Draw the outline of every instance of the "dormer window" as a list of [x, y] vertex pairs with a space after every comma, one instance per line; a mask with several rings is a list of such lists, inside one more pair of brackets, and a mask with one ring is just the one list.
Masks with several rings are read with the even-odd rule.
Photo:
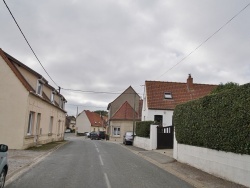
[[60, 100], [60, 108], [63, 109], [64, 109], [65, 101], [62, 97]]
[[42, 96], [42, 90], [44, 83], [44, 81], [40, 79], [38, 79], [37, 84], [37, 88], [36, 92], [37, 94]]
[[54, 99], [56, 92], [57, 91], [52, 91], [51, 94], [51, 102], [54, 103]]
[[172, 98], [172, 93], [170, 92], [165, 92], [164, 95], [164, 99], [172, 99], [173, 97]]

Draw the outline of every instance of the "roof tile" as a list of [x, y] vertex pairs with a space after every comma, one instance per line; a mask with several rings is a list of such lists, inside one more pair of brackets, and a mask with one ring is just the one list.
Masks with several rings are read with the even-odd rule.
[[[209, 94], [217, 85], [199, 84], [193, 84], [191, 89], [189, 88], [188, 87], [187, 83], [170, 82], [154, 81], [146, 81], [145, 83], [146, 87], [146, 91], [148, 108], [151, 109], [173, 109], [179, 104], [187, 102], [191, 100], [197, 99]], [[172, 99], [164, 99], [164, 93], [165, 93], [169, 91], [172, 95]]]

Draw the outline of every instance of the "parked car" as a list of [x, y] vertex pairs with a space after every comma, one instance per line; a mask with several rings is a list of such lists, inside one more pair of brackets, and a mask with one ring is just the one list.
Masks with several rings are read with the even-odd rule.
[[8, 165], [7, 156], [8, 146], [3, 144], [0, 144], [0, 188], [3, 188], [5, 183], [6, 176], [8, 171]]
[[70, 129], [66, 129], [65, 132], [66, 133], [71, 133], [71, 130]]
[[128, 144], [133, 144], [133, 132], [132, 131], [128, 131], [127, 133], [126, 131], [123, 137], [123, 144], [127, 145]]
[[98, 134], [98, 138], [101, 139], [105, 139], [105, 131], [98, 131], [97, 134]]
[[89, 138], [90, 137], [90, 133], [88, 132], [84, 132], [84, 136], [87, 136]]
[[94, 132], [94, 131], [90, 133], [90, 139], [93, 140], [98, 140], [99, 138], [98, 134], [96, 133], [98, 132]]

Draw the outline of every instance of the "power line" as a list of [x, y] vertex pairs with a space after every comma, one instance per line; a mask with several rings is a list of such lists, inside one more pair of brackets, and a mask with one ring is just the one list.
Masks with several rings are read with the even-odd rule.
[[108, 108], [106, 107], [92, 106], [81, 105], [75, 104], [70, 104], [67, 103], [64, 105], [75, 106], [79, 107], [77, 106], [81, 107], [85, 107], [98, 108]]
[[76, 92], [89, 93], [105, 94], [120, 94], [122, 93], [111, 92], [107, 92], [99, 91], [101, 92], [97, 91], [86, 91], [82, 90], [70, 89], [60, 88], [63, 90]]
[[5, 1], [5, 0], [2, 1], [5, 3], [5, 4], [8, 10], [16, 24], [24, 38], [26, 42], [36, 58], [39, 63], [42, 67], [43, 69], [52, 81], [57, 87], [59, 87], [51, 77], [46, 70], [37, 56], [30, 44], [25, 36], [16, 20], [8, 6]]
[[247, 8], [250, 4], [249, 2], [247, 5], [236, 14], [223, 25], [211, 35], [199, 45], [192, 51], [187, 55], [180, 60], [180, 61], [170, 68], [168, 70], [158, 77], [159, 78], [163, 76], [165, 74], [171, 70], [186, 59], [197, 50], [204, 44], [209, 40], [221, 30], [228, 24], [236, 17]]
[[[69, 91], [78, 92], [87, 93], [102, 94], [117, 94], [115, 95], [119, 94], [118, 95], [123, 93], [123, 92], [120, 93], [116, 92], [112, 92], [98, 91], [86, 91], [82, 90], [70, 89], [61, 88], [62, 90]], [[136, 94], [134, 93], [124, 93], [126, 94]], [[138, 94], [141, 94], [139, 93], [135, 92]]]

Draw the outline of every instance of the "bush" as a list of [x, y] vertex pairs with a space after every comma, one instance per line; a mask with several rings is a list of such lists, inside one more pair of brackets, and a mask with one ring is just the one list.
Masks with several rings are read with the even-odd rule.
[[136, 122], [136, 129], [135, 133], [136, 131], [136, 136], [148, 138], [150, 137], [150, 125], [154, 123], [153, 121], [142, 121], [140, 122]]
[[176, 134], [176, 138], [179, 143], [203, 147], [230, 152], [245, 154], [250, 154], [250, 104], [250, 84], [245, 84], [245, 85], [236, 87], [204, 97], [200, 99], [183, 104], [177, 106], [174, 112], [173, 119]]

